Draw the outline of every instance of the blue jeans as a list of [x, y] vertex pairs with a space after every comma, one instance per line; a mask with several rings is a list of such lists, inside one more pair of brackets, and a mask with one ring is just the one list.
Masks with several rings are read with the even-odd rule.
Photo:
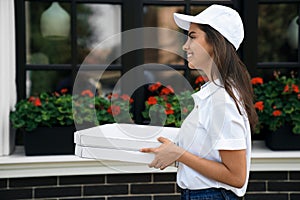
[[181, 200], [240, 200], [241, 198], [234, 194], [232, 191], [223, 189], [224, 188], [208, 188], [210, 189], [193, 190], [185, 189], [181, 189]]

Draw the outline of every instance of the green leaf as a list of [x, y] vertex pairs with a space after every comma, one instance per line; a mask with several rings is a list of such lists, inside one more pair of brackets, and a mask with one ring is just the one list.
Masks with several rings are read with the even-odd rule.
[[297, 125], [293, 127], [293, 130], [292, 128], [293, 133], [298, 134], [300, 134], [300, 125]]

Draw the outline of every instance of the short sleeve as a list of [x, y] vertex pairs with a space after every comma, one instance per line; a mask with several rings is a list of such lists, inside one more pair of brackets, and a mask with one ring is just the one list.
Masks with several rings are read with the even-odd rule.
[[247, 122], [247, 118], [239, 113], [239, 111], [233, 99], [226, 95], [225, 94], [225, 98], [222, 102], [221, 100], [215, 101], [214, 107], [212, 111], [210, 121], [208, 125], [208, 133], [211, 138], [211, 144], [214, 149], [219, 150], [238, 150], [247, 148], [246, 140], [247, 132], [247, 128], [246, 124]]
[[214, 149], [222, 150], [231, 150], [246, 149], [247, 145], [246, 143], [247, 127], [246, 125], [247, 121], [244, 116], [239, 113], [238, 109], [232, 99], [229, 99], [229, 101], [225, 103], [224, 116], [223, 120], [222, 127], [219, 134], [215, 141]]
[[223, 128], [219, 138], [216, 141], [216, 145], [215, 143], [214, 149], [223, 150], [235, 150], [246, 149], [247, 145], [246, 144], [246, 139], [245, 134], [246, 130], [244, 124], [243, 126], [243, 122], [239, 121], [229, 120], [224, 124], [224, 128]]

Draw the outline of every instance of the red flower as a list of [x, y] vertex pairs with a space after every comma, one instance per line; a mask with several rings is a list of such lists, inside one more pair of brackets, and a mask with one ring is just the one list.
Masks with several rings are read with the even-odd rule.
[[59, 97], [61, 95], [57, 92], [54, 92], [54, 96]]
[[121, 110], [120, 106], [115, 105], [111, 105], [107, 110], [107, 112], [113, 115], [119, 115], [121, 111]]
[[285, 85], [283, 92], [287, 93], [288, 91], [289, 93], [289, 85]]
[[263, 84], [263, 79], [259, 77], [255, 77], [251, 79], [251, 83], [254, 85], [259, 84]]
[[171, 91], [169, 92], [174, 93], [174, 88], [173, 90], [172, 86], [168, 85], [167, 88]]
[[167, 101], [168, 100], [168, 96], [164, 95], [162, 97], [164, 101]]
[[172, 106], [170, 103], [166, 103], [166, 108], [170, 109]]
[[[124, 94], [119, 97], [125, 101], [129, 101], [129, 103], [133, 103], [135, 101], [131, 98], [130, 97], [130, 96], [126, 94]], [[111, 95], [107, 97], [109, 98], [110, 99], [111, 99]]]
[[110, 96], [115, 99], [119, 98], [119, 94], [115, 93], [114, 93]]
[[198, 76], [195, 81], [195, 84], [199, 84], [200, 82], [200, 84], [206, 82], [207, 81], [207, 77], [205, 76]]
[[121, 98], [125, 101], [129, 101], [130, 100], [130, 96], [126, 94], [124, 94], [119, 97]]
[[256, 102], [254, 106], [257, 110], [262, 111], [263, 111], [264, 107], [264, 105], [263, 101], [259, 101], [257, 102]]
[[170, 86], [166, 86], [168, 87], [163, 88], [160, 93], [160, 95], [167, 95], [175, 93], [174, 92], [173, 88]]
[[171, 109], [167, 109], [169, 110], [165, 110], [165, 114], [167, 115], [174, 114], [174, 111]]
[[187, 113], [188, 111], [188, 110], [185, 106], [182, 111], [183, 113]]
[[28, 101], [31, 102], [32, 102], [37, 98], [33, 96], [32, 96], [30, 97], [29, 97]]
[[299, 87], [297, 85], [293, 84], [292, 85], [292, 89], [295, 93], [299, 93]]
[[276, 117], [281, 115], [283, 113], [279, 110], [274, 110], [272, 114], [272, 115]]
[[86, 95], [90, 97], [93, 97], [95, 95], [90, 91], [92, 90], [83, 90], [81, 93], [82, 96], [86, 96]]
[[153, 92], [157, 90], [158, 90], [158, 89], [161, 85], [161, 83], [160, 82], [156, 82], [156, 83], [149, 86], [148, 89], [149, 91]]
[[68, 89], [67, 88], [63, 88], [63, 90], [62, 88], [60, 92], [63, 94], [67, 93], [68, 91]]
[[147, 102], [150, 106], [151, 105], [157, 104], [157, 99], [156, 98], [151, 96], [152, 97], [149, 97]]
[[39, 98], [35, 98], [33, 104], [36, 106], [41, 106], [42, 104]]

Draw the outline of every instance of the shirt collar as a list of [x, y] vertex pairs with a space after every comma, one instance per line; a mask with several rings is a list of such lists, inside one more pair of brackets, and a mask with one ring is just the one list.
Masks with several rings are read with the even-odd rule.
[[219, 79], [215, 79], [217, 80], [214, 80], [214, 82], [210, 81], [206, 83], [202, 86], [201, 87], [200, 91], [197, 92], [192, 95], [193, 98], [195, 98], [195, 97], [200, 99], [204, 99], [210, 96], [211, 95], [220, 88], [224, 88], [224, 87], [220, 80]]

